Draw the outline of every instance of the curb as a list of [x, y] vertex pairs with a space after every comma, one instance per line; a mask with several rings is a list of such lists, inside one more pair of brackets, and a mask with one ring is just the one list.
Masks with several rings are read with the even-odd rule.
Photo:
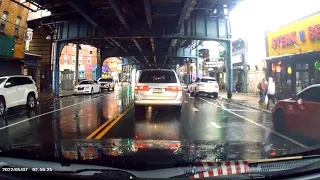
[[40, 101], [38, 97], [38, 102], [41, 102], [53, 100], [63, 98], [73, 96], [73, 94], [68, 94], [70, 95], [55, 96], [51, 96], [46, 98], [41, 99]]
[[240, 101], [232, 100], [233, 99], [230, 100], [226, 98], [222, 97], [223, 100], [235, 103], [243, 106], [258, 110], [263, 111], [267, 113], [272, 113], [270, 111], [260, 108], [251, 106], [244, 103], [238, 102]]

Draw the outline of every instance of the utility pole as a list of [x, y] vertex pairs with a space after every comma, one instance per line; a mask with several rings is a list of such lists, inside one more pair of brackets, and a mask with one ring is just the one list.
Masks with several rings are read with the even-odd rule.
[[79, 76], [79, 44], [76, 44], [76, 52], [75, 57], [76, 55], [75, 70], [75, 79], [76, 83], [74, 84], [78, 84]]

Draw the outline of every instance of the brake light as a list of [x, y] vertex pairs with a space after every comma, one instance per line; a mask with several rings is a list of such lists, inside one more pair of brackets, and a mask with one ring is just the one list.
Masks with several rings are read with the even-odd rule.
[[135, 91], [149, 91], [149, 87], [147, 86], [135, 86]]
[[181, 89], [181, 87], [179, 86], [170, 86], [165, 89], [167, 91], [180, 91]]

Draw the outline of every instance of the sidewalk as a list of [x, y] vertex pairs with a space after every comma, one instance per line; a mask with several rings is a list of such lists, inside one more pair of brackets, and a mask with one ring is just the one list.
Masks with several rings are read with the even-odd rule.
[[[270, 105], [269, 110], [266, 109], [266, 105], [261, 105], [258, 103], [259, 99], [259, 95], [258, 94], [250, 93], [239, 93], [233, 92], [231, 102], [238, 104], [255, 109], [270, 113], [273, 106], [272, 104]], [[220, 97], [224, 100], [229, 101], [231, 101], [227, 99], [227, 92], [223, 91], [221, 92], [220, 93]]]
[[73, 90], [60, 90], [59, 93], [59, 97], [54, 96], [54, 94], [53, 93], [45, 92], [41, 92], [39, 93], [38, 102], [53, 100], [59, 98], [63, 97], [72, 96], [73, 94]]

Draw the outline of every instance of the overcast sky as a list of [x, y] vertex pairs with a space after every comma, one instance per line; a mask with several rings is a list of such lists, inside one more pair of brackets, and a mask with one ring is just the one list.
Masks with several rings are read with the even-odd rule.
[[315, 12], [320, 11], [320, 0], [245, 0], [236, 7], [233, 10], [230, 14], [230, 18], [233, 38], [246, 37], [254, 35], [259, 31], [271, 30], [296, 20], [304, 16], [311, 14]]

